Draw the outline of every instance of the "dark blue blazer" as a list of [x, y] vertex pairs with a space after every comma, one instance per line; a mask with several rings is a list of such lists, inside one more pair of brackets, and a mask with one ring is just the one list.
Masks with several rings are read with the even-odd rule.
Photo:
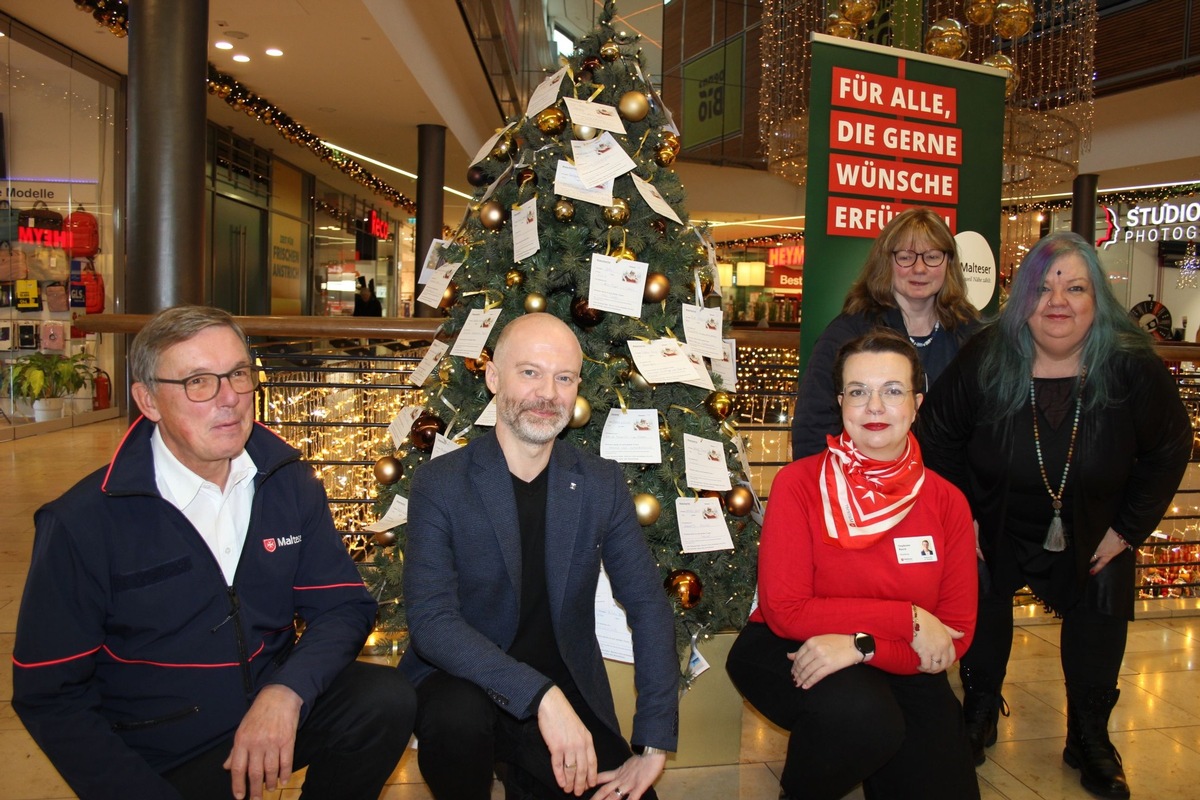
[[[506, 653], [517, 632], [521, 581], [521, 544], [516, 503], [508, 465], [493, 431], [462, 448], [424, 464], [416, 471], [411, 485], [404, 576], [404, 593], [411, 643], [399, 666], [415, 685], [438, 668], [482, 687], [497, 705], [520, 720], [537, 714], [533, 702], [549, 679]], [[620, 731], [595, 631], [594, 598], [602, 561], [617, 599], [623, 606], [633, 633], [637, 703], [632, 743], [674, 750], [677, 744], [679, 667], [675, 650], [673, 616], [619, 465], [556, 440], [550, 460], [546, 522], [546, 578], [552, 620], [561, 655], [589, 708], [616, 733]]]

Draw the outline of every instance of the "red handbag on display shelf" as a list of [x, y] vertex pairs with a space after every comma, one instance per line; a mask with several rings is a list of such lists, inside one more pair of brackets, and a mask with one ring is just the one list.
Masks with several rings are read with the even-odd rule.
[[95, 268], [90, 260], [84, 263], [80, 276], [80, 281], [83, 285], [85, 296], [85, 311], [90, 314], [103, 313], [105, 306], [105, 289], [103, 277]]
[[71, 234], [71, 242], [67, 250], [69, 256], [73, 258], [93, 258], [99, 249], [99, 238], [98, 223], [96, 217], [84, 209], [83, 205], [79, 204], [76, 210], [69, 214], [63, 222], [63, 230]]

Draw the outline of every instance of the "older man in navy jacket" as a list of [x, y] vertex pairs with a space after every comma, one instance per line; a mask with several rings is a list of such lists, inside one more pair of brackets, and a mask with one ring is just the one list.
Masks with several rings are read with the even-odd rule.
[[[133, 396], [144, 416], [134, 423], [110, 463], [37, 512], [34, 550], [19, 617], [14, 652], [13, 706], [42, 749], [80, 798], [163, 800], [261, 797], [264, 789], [286, 782], [292, 769], [308, 765], [305, 798], [377, 798], [410, 736], [416, 706], [412, 688], [394, 669], [355, 661], [377, 609], [334, 529], [324, 491], [297, 451], [253, 421], [253, 393], [258, 381], [243, 334], [227, 312], [203, 307], [179, 307], [162, 312], [141, 331], [130, 349]], [[295, 618], [306, 621], [305, 633], [297, 640]]]
[[[509, 793], [538, 797], [591, 796], [599, 800], [654, 797], [653, 787], [678, 739], [678, 673], [671, 611], [636, 517], [621, 467], [555, 440], [569, 421], [577, 393], [583, 354], [569, 327], [549, 314], [527, 314], [503, 329], [486, 370], [487, 385], [497, 397], [496, 431], [418, 468], [411, 486], [404, 589], [412, 645], [400, 667], [417, 684], [419, 763], [424, 778], [438, 800], [482, 800], [489, 797], [494, 763], [503, 763]], [[602, 562], [632, 629], [638, 697], [632, 737], [636, 755], [621, 736], [595, 632], [594, 597]]]

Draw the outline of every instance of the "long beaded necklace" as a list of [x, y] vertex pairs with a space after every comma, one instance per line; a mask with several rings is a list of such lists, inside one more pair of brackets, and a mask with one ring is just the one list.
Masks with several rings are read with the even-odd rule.
[[913, 345], [918, 348], [925, 348], [931, 344], [935, 336], [940, 329], [940, 320], [935, 320], [935, 322], [931, 333], [919, 340], [910, 335], [908, 338]]
[[1063, 552], [1066, 548], [1066, 540], [1061, 518], [1062, 502], [1076, 440], [1081, 412], [1083, 389], [1087, 373], [1086, 365], [1082, 368], [1075, 406], [1074, 416], [1068, 450], [1062, 476], [1057, 493], [1053, 489], [1048, 478], [1044, 463], [1038, 427], [1034, 377], [1030, 377], [1030, 393], [1036, 454], [1043, 483], [1052, 500], [1053, 516], [1043, 546], [1045, 550], [1052, 552]]

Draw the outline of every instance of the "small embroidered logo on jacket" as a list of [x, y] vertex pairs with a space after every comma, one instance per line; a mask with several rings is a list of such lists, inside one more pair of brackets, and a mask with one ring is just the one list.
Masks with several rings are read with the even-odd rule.
[[290, 535], [285, 537], [269, 538], [263, 539], [263, 545], [265, 550], [269, 553], [273, 553], [279, 547], [283, 547], [301, 543], [302, 539], [302, 535]]

